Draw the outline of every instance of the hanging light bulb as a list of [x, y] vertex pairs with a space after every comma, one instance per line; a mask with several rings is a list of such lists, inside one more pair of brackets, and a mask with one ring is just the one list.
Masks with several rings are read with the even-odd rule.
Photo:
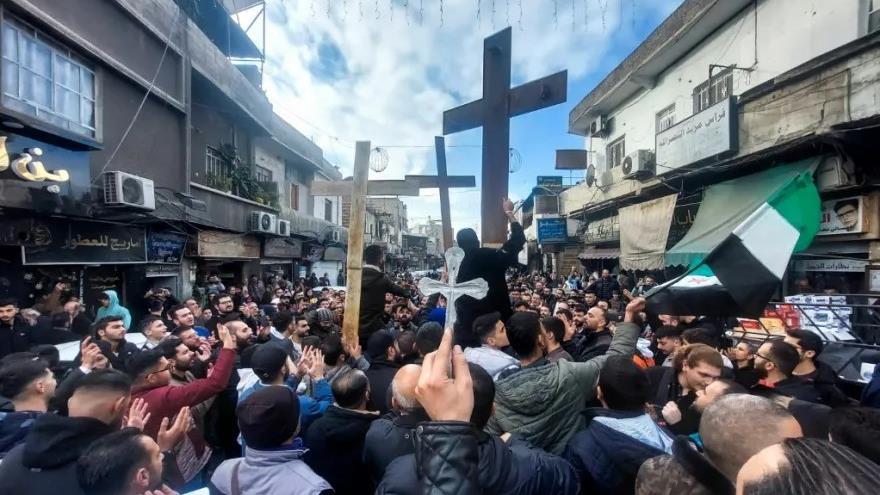
[[512, 174], [517, 172], [521, 169], [522, 163], [522, 158], [520, 153], [516, 149], [511, 147], [509, 150], [509, 173]]
[[375, 147], [371, 150], [369, 163], [370, 169], [377, 173], [382, 172], [387, 169], [389, 161], [388, 151], [380, 147]]

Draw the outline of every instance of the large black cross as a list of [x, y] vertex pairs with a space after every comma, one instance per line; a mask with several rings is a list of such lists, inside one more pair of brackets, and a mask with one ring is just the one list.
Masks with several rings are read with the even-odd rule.
[[483, 98], [444, 112], [443, 117], [443, 131], [445, 135], [483, 126], [481, 205], [482, 243], [490, 245], [500, 245], [506, 240], [507, 225], [502, 207], [502, 199], [508, 196], [508, 185], [510, 141], [510, 118], [516, 116], [565, 102], [567, 98], [567, 71], [562, 71], [511, 89], [511, 49], [512, 29], [508, 27], [484, 40], [483, 83]]

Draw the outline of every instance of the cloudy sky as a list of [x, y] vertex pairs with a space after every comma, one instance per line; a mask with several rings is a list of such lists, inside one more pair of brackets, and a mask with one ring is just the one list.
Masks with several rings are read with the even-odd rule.
[[[583, 147], [583, 139], [567, 134], [568, 114], [572, 107], [681, 2], [670, 0], [267, 0], [265, 89], [277, 112], [324, 149], [325, 157], [350, 176], [355, 140], [367, 140], [388, 151], [389, 165], [383, 173], [371, 172], [371, 179], [402, 179], [405, 174], [436, 173], [432, 138], [442, 132], [442, 111], [482, 97], [482, 39], [509, 25], [513, 27], [513, 85], [566, 69], [569, 73], [568, 103], [515, 118], [511, 125], [511, 144], [521, 159], [521, 170], [509, 175], [511, 197], [518, 200], [528, 195], [537, 175], [566, 175], [553, 170], [555, 149]], [[447, 136], [449, 174], [477, 176], [477, 188], [454, 190], [451, 195], [453, 228], [479, 228], [480, 129]], [[440, 216], [437, 191], [423, 191], [421, 198], [406, 198], [411, 225]], [[239, 22], [250, 23], [244, 14]]]

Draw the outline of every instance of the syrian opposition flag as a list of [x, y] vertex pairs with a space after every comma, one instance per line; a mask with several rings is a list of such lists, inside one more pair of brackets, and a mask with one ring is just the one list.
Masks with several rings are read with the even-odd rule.
[[683, 275], [655, 288], [647, 294], [649, 308], [660, 314], [682, 315], [759, 317], [778, 288], [793, 251], [805, 249], [818, 231], [820, 219], [820, 199], [810, 173], [804, 173], [779, 190], [741, 223], [701, 261], [697, 262]]

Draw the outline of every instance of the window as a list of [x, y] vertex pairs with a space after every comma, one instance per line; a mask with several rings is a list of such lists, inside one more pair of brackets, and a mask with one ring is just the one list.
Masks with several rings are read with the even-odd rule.
[[673, 104], [657, 112], [655, 129], [658, 134], [672, 127], [675, 123], [675, 104]]
[[869, 8], [868, 23], [868, 33], [871, 33], [880, 30], [880, 0], [871, 0]]
[[325, 199], [324, 212], [324, 216], [325, 220], [329, 222], [333, 222], [333, 203], [330, 199]]
[[694, 90], [693, 96], [694, 108], [694, 113], [698, 113], [721, 101], [731, 96], [733, 87], [732, 80], [732, 70], [728, 68], [717, 73], [708, 80], [697, 86]]
[[231, 174], [231, 168], [228, 162], [218, 150], [209, 146], [206, 149], [206, 172], [208, 176], [225, 177], [229, 177]]
[[266, 168], [259, 166], [255, 166], [254, 174], [255, 178], [258, 182], [272, 182], [273, 178], [272, 171]]
[[606, 149], [606, 170], [610, 170], [613, 168], [620, 166], [625, 156], [625, 136], [622, 136], [608, 145]]
[[290, 209], [294, 210], [298, 210], [299, 202], [299, 185], [291, 183], [290, 186], [289, 205]]
[[33, 116], [43, 121], [78, 134], [94, 138], [96, 134], [96, 96], [94, 72], [71, 51], [59, 46], [41, 33], [23, 24], [7, 18], [2, 25], [2, 102], [7, 108]]

